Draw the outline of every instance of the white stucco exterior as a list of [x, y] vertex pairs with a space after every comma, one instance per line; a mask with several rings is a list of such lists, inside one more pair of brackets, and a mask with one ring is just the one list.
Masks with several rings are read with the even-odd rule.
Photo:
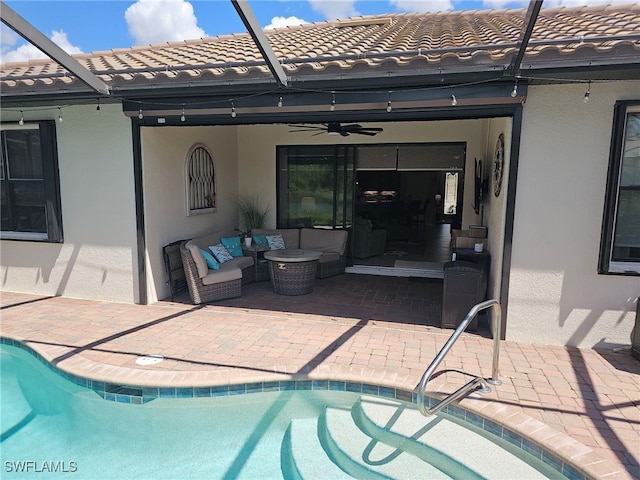
[[[501, 271], [510, 274], [506, 339], [561, 345], [612, 347], [629, 344], [635, 316], [635, 300], [640, 294], [640, 278], [596, 274], [614, 105], [617, 100], [640, 98], [637, 83], [592, 84], [590, 103], [582, 103], [585, 85], [530, 86], [524, 107], [516, 186], [508, 184], [513, 123], [511, 118], [368, 124], [385, 128], [377, 137], [354, 136], [346, 137], [290, 133], [288, 125], [205, 126], [199, 127], [145, 127], [141, 128], [148, 302], [169, 297], [161, 246], [213, 230], [232, 231], [238, 224], [237, 195], [258, 195], [271, 209], [266, 226], [276, 226], [276, 145], [467, 141], [467, 168], [465, 174], [462, 227], [482, 222], [489, 227], [488, 248], [492, 255], [489, 296], [500, 298]], [[63, 108], [64, 122], [56, 125], [57, 132], [64, 239], [62, 244], [13, 241], [0, 241], [2, 290], [133, 303], [139, 301], [131, 124], [119, 105], [103, 105], [99, 115], [93, 106]], [[216, 169], [217, 211], [209, 214], [187, 216], [185, 200], [185, 160], [193, 144], [203, 144], [211, 151]], [[473, 158], [483, 159], [490, 179], [488, 195], [483, 206], [482, 220], [473, 210]], [[494, 197], [491, 175], [495, 145], [500, 132], [505, 136], [505, 169], [501, 196]], [[511, 264], [502, 265], [508, 188], [516, 188]], [[57, 118], [57, 109], [31, 114], [36, 119]], [[3, 121], [18, 121], [16, 112], [3, 113]]]
[[[137, 287], [136, 250], [135, 210], [133, 182], [133, 160], [130, 121], [123, 116], [120, 105], [102, 105], [99, 114], [94, 106], [62, 108], [64, 122], [56, 123], [64, 240], [62, 244], [16, 241], [0, 241], [1, 255], [0, 275], [2, 290], [132, 303], [138, 299]], [[53, 108], [31, 112], [25, 109], [25, 120], [58, 119], [58, 110]], [[3, 112], [2, 121], [18, 120], [20, 114]]]
[[629, 344], [635, 317], [635, 300], [640, 294], [640, 278], [602, 275], [596, 274], [601, 232], [614, 103], [618, 100], [640, 98], [638, 83], [592, 84], [590, 102], [583, 104], [584, 85], [567, 85], [530, 87], [524, 111], [519, 162], [509, 300], [507, 339], [587, 347], [608, 347]]
[[[486, 149], [483, 158], [487, 163], [486, 168], [489, 181], [487, 194], [483, 203], [484, 213], [481, 224], [488, 226], [488, 250], [491, 254], [490, 276], [488, 286], [488, 298], [501, 299], [501, 273], [503, 264], [504, 240], [504, 228], [506, 216], [506, 203], [508, 184], [512, 126], [512, 120], [508, 118], [497, 118], [486, 121]], [[504, 137], [504, 159], [502, 185], [499, 195], [495, 197], [494, 188], [494, 180], [493, 176], [496, 144], [501, 133]]]
[[[223, 230], [232, 233], [237, 223], [237, 212], [236, 203], [238, 187], [237, 136], [237, 127], [144, 127], [142, 133], [145, 204], [145, 231], [147, 242], [148, 299], [149, 303], [168, 297], [170, 293], [162, 255], [162, 247], [174, 241], [190, 238], [204, 233]], [[198, 215], [187, 216], [185, 166], [188, 152], [194, 144], [203, 144], [212, 155], [216, 174], [217, 202], [216, 212]]]

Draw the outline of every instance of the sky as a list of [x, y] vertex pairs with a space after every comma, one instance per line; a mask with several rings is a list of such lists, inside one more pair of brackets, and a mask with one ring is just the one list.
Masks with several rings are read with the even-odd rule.
[[[246, 29], [229, 0], [4, 0], [8, 6], [70, 54], [88, 53], [108, 50], [236, 33], [245, 33]], [[526, 8], [528, 0], [248, 0], [249, 5], [262, 28], [269, 28], [365, 15], [405, 12], [468, 10], [498, 8]], [[47, 57], [2, 23], [0, 27], [0, 63]], [[628, 3], [628, 0], [545, 0], [543, 7], [584, 5], [590, 3]]]

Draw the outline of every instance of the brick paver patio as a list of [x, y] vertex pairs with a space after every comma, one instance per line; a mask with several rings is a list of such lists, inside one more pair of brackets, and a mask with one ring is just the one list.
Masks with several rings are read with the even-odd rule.
[[[240, 298], [199, 307], [180, 302], [162, 302], [149, 306], [132, 305], [2, 292], [1, 335], [25, 342], [61, 369], [93, 379], [132, 385], [195, 386], [295, 378], [358, 380], [409, 390], [415, 389], [423, 373], [452, 332], [439, 329], [441, 283], [356, 275], [344, 275], [318, 282], [312, 295], [289, 297], [272, 294], [268, 282], [246, 285]], [[594, 477], [606, 479], [640, 479], [640, 364], [627, 350], [619, 353], [502, 341], [500, 357], [500, 379], [504, 382], [487, 395], [475, 395], [462, 401], [461, 405], [491, 418], [555, 450]], [[449, 372], [428, 385], [428, 393], [453, 390], [467, 379], [454, 369], [490, 377], [492, 342], [486, 329], [464, 334], [440, 367]], [[134, 362], [140, 355], [161, 354], [166, 360], [152, 366], [139, 366]]]

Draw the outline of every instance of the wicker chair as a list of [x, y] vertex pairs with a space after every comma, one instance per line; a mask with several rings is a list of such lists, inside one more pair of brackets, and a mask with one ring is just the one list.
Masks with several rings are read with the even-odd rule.
[[180, 246], [180, 251], [183, 263], [184, 271], [190, 297], [194, 304], [208, 303], [214, 301], [238, 297], [241, 296], [241, 286], [246, 277], [246, 283], [253, 281], [253, 266], [241, 270], [241, 276], [231, 280], [205, 285], [199, 276], [195, 262], [190, 251], [185, 246], [187, 242], [183, 242]]
[[346, 265], [346, 258], [343, 254], [338, 260], [330, 261], [326, 262], [318, 263], [316, 278], [321, 279], [336, 275], [345, 273]]
[[348, 231], [339, 229], [320, 229], [302, 228], [300, 231], [300, 248], [312, 250], [316, 250], [324, 252], [318, 261], [316, 277], [321, 279], [344, 273], [346, 266], [346, 257], [345, 253], [348, 237]]

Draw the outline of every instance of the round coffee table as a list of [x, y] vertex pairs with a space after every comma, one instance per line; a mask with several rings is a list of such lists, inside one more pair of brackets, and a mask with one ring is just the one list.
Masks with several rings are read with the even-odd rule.
[[283, 250], [272, 250], [264, 253], [264, 258], [269, 261], [269, 272], [273, 288], [276, 293], [286, 295], [298, 295], [307, 294], [313, 291], [317, 269], [317, 260], [323, 253], [319, 251], [299, 249], [285, 249]]

